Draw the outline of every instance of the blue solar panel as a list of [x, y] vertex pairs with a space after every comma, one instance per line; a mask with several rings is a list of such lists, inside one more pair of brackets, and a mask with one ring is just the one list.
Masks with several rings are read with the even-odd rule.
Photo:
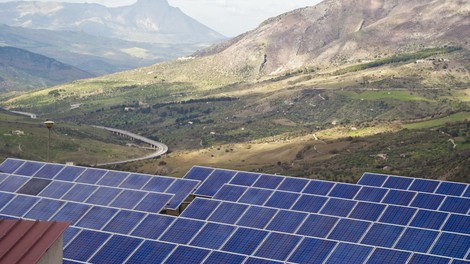
[[62, 199], [64, 200], [82, 202], [86, 200], [97, 188], [96, 186], [78, 184], [73, 187], [64, 195]]
[[366, 173], [365, 172], [358, 182], [358, 184], [362, 185], [373, 186], [379, 187], [382, 186], [387, 179], [387, 176], [378, 174]]
[[470, 198], [470, 186], [468, 186], [466, 192], [462, 195], [465, 197]]
[[404, 207], [396, 206], [389, 206], [381, 217], [380, 222], [395, 224], [400, 225], [407, 225], [410, 221], [414, 215], [416, 211], [416, 209]]
[[303, 211], [305, 212], [316, 213], [321, 209], [328, 199], [327, 197], [311, 195], [303, 194], [297, 201], [292, 208], [294, 210]]
[[451, 215], [442, 229], [442, 230], [447, 231], [466, 234], [470, 234], [470, 216], [468, 215]]
[[270, 190], [254, 188], [249, 188], [240, 199], [239, 202], [244, 203], [260, 205], [263, 205], [271, 195], [272, 191]]
[[174, 245], [160, 242], [150, 241], [145, 241], [137, 250], [132, 256], [126, 263], [131, 264], [139, 264], [143, 263], [148, 264], [153, 264], [162, 263], [165, 258], [171, 253], [176, 246]]
[[230, 184], [240, 185], [247, 186], [252, 186], [256, 181], [259, 178], [260, 174], [251, 173], [245, 172], [238, 172], [232, 179], [230, 182]]
[[296, 232], [299, 234], [309, 236], [320, 237], [324, 238], [328, 235], [336, 224], [340, 218], [321, 215], [316, 215], [312, 214], [307, 217], [306, 221], [302, 224], [301, 228]]
[[467, 261], [454, 259], [452, 262], [452, 264], [470, 264], [470, 261]]
[[347, 219], [341, 219], [337, 224], [331, 233], [328, 238], [331, 239], [350, 242], [354, 242], [355, 243], [359, 241], [368, 228], [370, 224], [369, 222]]
[[56, 213], [59, 208], [62, 207], [65, 202], [46, 199], [41, 199], [24, 217], [26, 218], [40, 220], [46, 220], [50, 219], [51, 216]]
[[235, 224], [237, 221], [243, 214], [248, 207], [248, 205], [232, 203], [228, 203], [224, 202], [217, 208], [211, 216], [210, 215], [209, 221], [211, 221], [230, 224]]
[[328, 196], [335, 197], [350, 199], [354, 198], [359, 190], [360, 186], [349, 184], [347, 184], [337, 183], [328, 195]]
[[55, 198], [59, 199], [60, 198], [74, 186], [74, 184], [69, 182], [65, 182], [53, 181], [39, 194], [39, 196], [46, 197]]
[[405, 227], [385, 224], [374, 223], [366, 234], [361, 242], [363, 244], [391, 248], [395, 243], [400, 236]]
[[450, 259], [439, 257], [428, 255], [418, 254], [414, 254], [408, 263], [411, 264], [446, 264], [450, 262]]
[[9, 174], [0, 173], [0, 183], [4, 180], [9, 177]]
[[12, 198], [13, 200], [14, 195], [9, 193], [1, 193], [0, 191], [0, 209], [2, 209]]
[[116, 198], [110, 205], [111, 206], [121, 208], [132, 209], [137, 206], [137, 205], [143, 198], [146, 193], [144, 192], [137, 191], [131, 190], [125, 190], [119, 194]]
[[300, 195], [295, 193], [279, 191], [275, 191], [271, 196], [265, 204], [265, 206], [273, 207], [277, 208], [288, 209], [292, 207], [295, 202], [296, 202]]
[[168, 264], [195, 263], [194, 264], [198, 263], [202, 263], [202, 262], [210, 252], [209, 250], [202, 249], [189, 247], [185, 246], [178, 246], [172, 254], [166, 259], [165, 263]]
[[231, 185], [223, 185], [219, 190], [214, 196], [213, 198], [216, 199], [228, 201], [237, 201], [243, 194], [246, 190], [246, 187]]
[[86, 262], [93, 255], [97, 248], [100, 248], [104, 243], [111, 235], [105, 233], [87, 230], [83, 230], [71, 241], [64, 251], [64, 257], [67, 258], [81, 261]]
[[64, 238], [63, 244], [64, 248], [71, 242], [71, 240], [75, 238], [75, 237], [82, 229], [77, 228], [70, 226], [64, 231], [63, 239]]
[[92, 257], [91, 262], [94, 263], [123, 263], [138, 246], [142, 243], [141, 239], [116, 235], [110, 238], [99, 251]]
[[1, 164], [0, 165], [0, 172], [8, 173], [12, 173], [22, 165], [25, 162], [21, 160], [7, 159]]
[[383, 187], [387, 188], [398, 189], [407, 190], [410, 186], [413, 181], [413, 178], [409, 178], [393, 176], [389, 176], [389, 177], [385, 183], [384, 183]]
[[291, 252], [297, 245], [300, 241], [302, 237], [298, 236], [285, 234], [271, 233], [266, 239], [263, 243], [258, 250], [255, 255], [261, 257], [284, 261], [287, 259]]
[[297, 248], [294, 252], [289, 259], [290, 262], [299, 263], [322, 263], [327, 257], [336, 245], [336, 242], [325, 240], [321, 240], [313, 238], [305, 238]]
[[218, 264], [223, 263], [238, 264], [243, 263], [246, 257], [245, 256], [228, 253], [215, 251], [210, 254], [208, 258], [204, 261], [204, 264]]
[[419, 210], [416, 214], [411, 223], [410, 222], [410, 226], [418, 227], [423, 228], [439, 230], [442, 226], [448, 215], [447, 213], [433, 211], [423, 210]]
[[429, 250], [438, 234], [439, 232], [420, 229], [411, 228], [407, 228], [398, 242], [396, 246], [397, 249], [400, 249], [425, 253]]
[[280, 264], [284, 262], [280, 262], [272, 260], [259, 258], [251, 257], [250, 257], [243, 263], [246, 264]]
[[470, 247], [470, 236], [455, 234], [447, 233], [443, 232], [433, 247], [430, 253], [442, 256], [446, 256], [454, 258], [458, 258], [463, 259], [467, 253]]
[[166, 194], [150, 193], [145, 196], [145, 197], [135, 208], [135, 210], [143, 211], [153, 213], [159, 213], [168, 203], [171, 199], [173, 195]]
[[142, 222], [138, 224], [138, 225], [132, 233], [132, 235], [152, 239], [156, 239], [161, 236], [166, 229], [171, 225], [176, 218], [177, 217], [173, 217], [164, 215], [148, 215]]
[[418, 193], [411, 205], [411, 206], [416, 207], [427, 209], [437, 210], [441, 204], [445, 197], [440, 195], [422, 193]]
[[263, 229], [273, 217], [277, 212], [277, 210], [269, 208], [253, 206], [251, 206], [240, 219], [237, 223], [237, 225]]
[[27, 161], [19, 168], [15, 171], [15, 174], [20, 175], [28, 176], [32, 176], [34, 174], [43, 166], [44, 166], [44, 163], [35, 162], [29, 161]]
[[168, 209], [177, 209], [181, 204], [190, 194], [194, 189], [197, 185], [198, 183], [199, 182], [186, 180], [178, 179], [173, 182], [173, 183], [166, 191], [166, 193], [174, 194], [174, 197], [173, 197], [168, 205]]
[[[368, 256], [373, 249], [370, 247], [352, 244], [340, 243], [333, 252], [330, 256], [325, 263], [334, 264], [342, 264], [346, 263], [351, 264], [360, 263], [364, 263]], [[387, 263], [394, 263], [392, 262], [383, 262], [380, 264]]]
[[159, 239], [163, 241], [176, 243], [183, 244], [188, 244], [191, 240], [204, 224], [205, 223], [201, 221], [179, 218], [174, 221], [172, 226], [170, 226], [167, 230]]
[[37, 177], [51, 179], [66, 166], [62, 165], [54, 164], [45, 164], [35, 175], [34, 173], [34, 177]]
[[470, 206], [470, 199], [466, 198], [453, 197], [447, 196], [440, 208], [441, 211], [444, 211], [457, 213], [462, 214], [466, 214], [469, 212]]
[[383, 201], [383, 203], [399, 205], [408, 206], [416, 194], [417, 193], [412, 192], [396, 190], [390, 190], [387, 194]]
[[193, 240], [192, 239], [191, 245], [211, 249], [219, 249], [229, 237], [235, 229], [235, 227], [227, 225], [212, 223], [207, 223], [201, 230]]
[[87, 212], [90, 207], [90, 205], [81, 204], [73, 203], [66, 203], [57, 214], [53, 216], [54, 217], [50, 220], [75, 223], [77, 221]]
[[97, 184], [100, 185], [105, 186], [109, 186], [116, 187], [120, 185], [125, 179], [129, 174], [129, 173], [113, 171], [108, 171], [98, 182]]
[[150, 180], [142, 189], [148, 191], [158, 192], [162, 192], [166, 191], [171, 184], [175, 181], [175, 179], [163, 177], [152, 177]]
[[187, 207], [181, 215], [182, 216], [195, 219], [206, 220], [215, 209], [219, 206], [220, 202], [212, 200], [197, 198]]
[[422, 192], [434, 193], [434, 192], [439, 184], [439, 181], [428, 180], [424, 179], [415, 179], [415, 180], [412, 184], [409, 190], [417, 191]]
[[259, 230], [243, 228], [238, 228], [235, 232], [224, 246], [223, 250], [242, 254], [251, 255], [256, 249], [268, 234], [268, 232]]
[[387, 192], [387, 189], [377, 188], [373, 187], [369, 187], [363, 186], [365, 187], [362, 187], [358, 194], [355, 198], [357, 200], [373, 202], [379, 202], [383, 199]]
[[89, 168], [85, 170], [77, 180], [77, 182], [92, 184], [96, 184], [107, 171], [98, 169]]
[[38, 198], [34, 197], [22, 196], [17, 196], [7, 205], [3, 208], [1, 212], [8, 215], [21, 217], [22, 216], [29, 211], [29, 209], [33, 207], [33, 205], [37, 203], [38, 202]]
[[356, 204], [356, 202], [349, 200], [345, 200], [333, 198], [331, 198], [323, 208], [321, 211], [322, 215], [323, 214], [346, 217], [351, 212], [353, 208]]
[[285, 178], [281, 177], [272, 175], [261, 175], [258, 179], [254, 184], [253, 186], [256, 187], [270, 189], [276, 189], [282, 181]]
[[82, 227], [98, 230], [99, 230], [116, 214], [118, 210], [117, 209], [94, 206], [87, 213], [76, 225]]
[[327, 195], [330, 191], [334, 185], [334, 183], [330, 182], [313, 180], [307, 185], [303, 191], [304, 193], [322, 195]]
[[28, 181], [28, 178], [11, 175], [7, 178], [1, 183], [0, 184], [0, 191], [10, 192], [14, 193], [15, 192], [23, 185]]
[[111, 201], [115, 199], [115, 197], [122, 191], [119, 189], [108, 187], [99, 187], [97, 191], [92, 194], [86, 201], [88, 203], [99, 205], [108, 205]]
[[214, 171], [214, 169], [206, 168], [195, 166], [191, 168], [191, 170], [183, 177], [187, 179], [192, 179], [196, 180], [203, 181], [208, 178], [210, 174]]
[[406, 263], [409, 258], [411, 254], [411, 253], [389, 249], [377, 248], [373, 253], [369, 259], [367, 263], [374, 264], [395, 263]]
[[230, 181], [235, 174], [235, 172], [233, 171], [220, 170], [216, 170], [208, 177], [196, 191], [195, 194], [198, 195], [206, 196], [210, 197], [214, 196], [217, 192], [222, 186]]
[[122, 188], [136, 189], [140, 189], [150, 180], [150, 176], [141, 174], [130, 174], [124, 181], [120, 186]]
[[440, 194], [457, 196], [461, 196], [464, 192], [467, 185], [458, 183], [450, 182], [441, 182], [441, 183], [436, 191], [436, 193]]
[[359, 202], [353, 210], [351, 214], [348, 216], [351, 218], [359, 219], [371, 221], [376, 221], [380, 216], [384, 210], [386, 206], [382, 204], [369, 203], [365, 202]]
[[122, 210], [124, 211], [121, 211], [116, 215], [114, 217], [104, 228], [103, 230], [111, 232], [113, 232], [121, 234], [126, 234], [130, 233], [139, 222], [145, 217], [144, 213], [128, 211]]
[[282, 210], [280, 211], [279, 211], [266, 228], [266, 229], [271, 230], [289, 233], [294, 233], [299, 227], [303, 222], [308, 215], [308, 214], [305, 213], [289, 211]]
[[285, 178], [284, 180], [278, 188], [278, 190], [290, 191], [293, 192], [301, 192], [309, 182], [309, 180], [300, 178]]
[[55, 180], [74, 181], [80, 176], [80, 174], [84, 172], [85, 170], [85, 168], [78, 167], [72, 166], [67, 166], [57, 174], [54, 178]]

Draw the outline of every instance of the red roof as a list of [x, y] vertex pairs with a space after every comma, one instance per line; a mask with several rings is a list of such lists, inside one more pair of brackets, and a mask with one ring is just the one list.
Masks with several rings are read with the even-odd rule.
[[46, 252], [63, 233], [69, 224], [61, 222], [46, 222], [36, 221], [14, 220], [0, 220], [0, 264], [6, 264], [23, 263], [28, 264], [33, 263], [37, 263]]

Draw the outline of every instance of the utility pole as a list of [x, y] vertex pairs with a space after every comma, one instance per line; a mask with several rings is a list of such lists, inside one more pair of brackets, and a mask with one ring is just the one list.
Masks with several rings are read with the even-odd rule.
[[48, 130], [48, 138], [47, 155], [47, 162], [50, 162], [50, 146], [51, 134], [51, 130], [54, 125], [54, 122], [49, 120], [46, 120], [44, 123], [46, 127]]

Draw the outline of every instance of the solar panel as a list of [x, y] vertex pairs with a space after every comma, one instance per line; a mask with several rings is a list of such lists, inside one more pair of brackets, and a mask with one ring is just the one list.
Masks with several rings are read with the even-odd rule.
[[294, 233], [299, 227], [303, 222], [308, 215], [307, 213], [303, 213], [290, 211], [281, 210], [283, 211], [279, 211], [266, 228], [266, 229], [271, 230], [288, 233]]
[[322, 214], [337, 216], [342, 216], [344, 217], [350, 214], [350, 213], [356, 204], [356, 202], [355, 201], [332, 198], [328, 200], [328, 201], [325, 205], [321, 211]]
[[105, 231], [112, 232], [120, 234], [129, 234], [142, 220], [146, 215], [146, 214], [139, 212], [128, 211], [126, 210], [122, 210], [111, 219], [106, 225], [103, 229]]
[[98, 206], [94, 206], [86, 213], [76, 225], [80, 227], [88, 228], [97, 230], [101, 230], [106, 223], [117, 213], [118, 209], [102, 207]]
[[278, 208], [288, 209], [292, 207], [295, 202], [299, 199], [300, 195], [295, 193], [289, 192], [279, 191], [275, 191], [270, 197], [264, 205], [266, 206]]
[[45, 179], [33, 178], [29, 180], [16, 192], [23, 194], [32, 195], [34, 196], [38, 194], [46, 187], [51, 183], [51, 180]]
[[243, 194], [247, 189], [247, 188], [240, 186], [230, 185], [224, 184], [214, 196], [213, 198], [216, 199], [228, 201], [237, 201]]
[[106, 205], [110, 204], [112, 200], [114, 200], [117, 195], [123, 191], [120, 189], [113, 188], [109, 187], [100, 187], [85, 201], [88, 203], [100, 205]]
[[215, 170], [213, 169], [196, 166], [193, 166], [190, 171], [189, 170], [183, 178], [196, 180], [203, 181], [210, 176], [209, 175]]
[[442, 226], [446, 220], [449, 214], [440, 212], [424, 210], [419, 210], [415, 215], [413, 219], [410, 224], [410, 226], [418, 227], [423, 228], [439, 230]]
[[225, 202], [220, 204], [218, 208], [213, 212], [209, 219], [209, 221], [219, 222], [220, 223], [235, 224], [248, 208], [249, 207], [248, 205], [233, 203], [232, 203]]
[[301, 240], [301, 237], [287, 234], [274, 233], [270, 233], [266, 240], [262, 243], [260, 247], [255, 254], [256, 256], [278, 260], [285, 261], [293, 250]]
[[98, 185], [105, 186], [117, 187], [118, 186], [124, 181], [129, 174], [130, 173], [113, 171], [108, 171], [97, 183]]
[[401, 205], [405, 206], [409, 205], [413, 198], [414, 198], [415, 194], [414, 192], [410, 192], [397, 190], [390, 190], [385, 197], [383, 201], [385, 203], [390, 204]]
[[429, 250], [439, 233], [435, 231], [426, 230], [413, 228], [407, 228], [401, 237], [396, 246], [397, 249], [426, 253]]
[[148, 193], [134, 209], [139, 211], [143, 211], [153, 213], [158, 213], [164, 209], [169, 202], [173, 197], [173, 195], [165, 194], [152, 193]]
[[255, 206], [251, 206], [243, 215], [237, 223], [237, 225], [250, 227], [263, 229], [271, 220], [277, 212], [277, 210], [269, 208]]
[[177, 243], [182, 244], [188, 244], [195, 235], [201, 228], [205, 223], [202, 221], [192, 220], [188, 219], [180, 218], [175, 220], [171, 226], [167, 230], [160, 238], [160, 240], [167, 242]]
[[124, 190], [111, 202], [110, 206], [115, 207], [121, 208], [132, 209], [137, 206], [147, 193], [131, 190]]
[[454, 183], [450, 182], [441, 182], [436, 192], [436, 193], [441, 194], [448, 195], [461, 196], [465, 190], [466, 186], [465, 184]]
[[357, 243], [369, 227], [370, 223], [365, 221], [346, 219], [341, 219], [330, 234], [328, 238], [330, 239], [342, 241], [351, 242]]
[[[372, 248], [367, 246], [363, 246], [355, 244], [339, 243], [325, 263], [331, 264], [354, 263], [365, 263], [365, 261], [371, 252]], [[393, 262], [381, 262], [384, 263], [395, 263]], [[394, 262], [397, 263], [399, 262]]]
[[91, 168], [87, 168], [76, 181], [81, 183], [96, 184], [102, 177], [107, 172], [104, 170], [95, 169]]
[[48, 185], [43, 191], [39, 193], [39, 196], [53, 198], [60, 198], [71, 189], [74, 185], [73, 183], [67, 182], [54, 181]]
[[204, 262], [206, 264], [211, 264], [228, 263], [235, 264], [242, 263], [245, 261], [246, 257], [242, 255], [233, 254], [224, 252], [214, 251], [207, 258]]
[[446, 258], [439, 257], [435, 256], [419, 254], [414, 254], [411, 258], [409, 262], [411, 264], [427, 263], [432, 264], [445, 264], [450, 263], [450, 259]]
[[181, 179], [177, 179], [173, 183], [165, 192], [170, 194], [174, 194], [174, 196], [167, 206], [168, 209], [171, 209], [176, 210], [183, 202], [192, 192], [196, 187], [199, 183], [197, 181], [193, 181]]
[[406, 226], [411, 220], [415, 214], [417, 210], [413, 208], [404, 207], [398, 206], [388, 206], [381, 218], [380, 217], [380, 222], [393, 224], [402, 225]]
[[78, 221], [90, 208], [92, 206], [83, 204], [75, 203], [66, 203], [50, 220], [56, 221], [69, 222], [73, 223]]
[[43, 167], [34, 174], [34, 177], [37, 177], [51, 179], [55, 177], [65, 166], [64, 165], [54, 164], [45, 164]]
[[202, 263], [202, 262], [210, 252], [209, 250], [191, 247], [185, 246], [178, 246], [164, 262], [165, 263], [170, 264], [193, 263]]
[[236, 173], [233, 171], [220, 170], [216, 170], [212, 172], [212, 173], [199, 187], [195, 192], [196, 195], [198, 195], [210, 197], [214, 196], [217, 192], [224, 184], [229, 182], [233, 177]]
[[34, 162], [29, 161], [27, 162], [26, 162], [15, 171], [14, 174], [18, 175], [31, 176], [37, 172], [40, 168], [44, 166], [44, 163]]
[[244, 203], [259, 205], [263, 205], [271, 195], [272, 191], [264, 189], [256, 188], [249, 188], [243, 195], [239, 200], [239, 202]]
[[416, 207], [428, 209], [437, 210], [440, 206], [445, 198], [445, 196], [431, 194], [423, 193], [419, 193], [415, 198], [412, 203], [411, 206]]
[[84, 262], [87, 262], [95, 252], [97, 248], [99, 248], [108, 240], [111, 235], [109, 234], [88, 230], [83, 230], [65, 247], [64, 252], [64, 257], [67, 258]]
[[19, 177], [11, 175], [9, 177], [5, 179], [1, 184], [0, 182], [0, 191], [10, 192], [14, 193], [15, 192], [22, 186], [27, 182], [27, 178]]
[[371, 221], [377, 221], [378, 219], [382, 214], [386, 206], [382, 204], [371, 203], [365, 202], [358, 202], [357, 204], [349, 216], [350, 218], [366, 220]]
[[74, 201], [81, 202], [85, 201], [92, 193], [96, 191], [97, 187], [96, 186], [86, 185], [75, 185], [64, 195], [62, 199], [70, 201]]
[[279, 186], [283, 179], [282, 177], [271, 175], [261, 175], [254, 184], [253, 186], [256, 187], [270, 189], [275, 189]]
[[230, 182], [230, 183], [235, 185], [252, 186], [257, 180], [261, 175], [261, 174], [250, 173], [246, 172], [238, 172], [232, 179]]
[[21, 166], [24, 162], [25, 161], [12, 159], [7, 159], [1, 164], [0, 165], [0, 172], [7, 173], [12, 173]]
[[211, 249], [219, 249], [223, 244], [230, 236], [236, 228], [233, 226], [219, 224], [211, 223], [207, 223], [200, 231], [195, 238], [191, 241], [190, 245]]
[[141, 174], [130, 174], [119, 187], [124, 188], [136, 189], [140, 189], [150, 180], [150, 176], [145, 175]]
[[169, 226], [175, 221], [176, 217], [169, 216], [165, 215], [147, 215], [145, 219], [137, 225], [137, 227], [132, 231], [132, 235], [135, 236], [151, 239], [158, 239]]
[[297, 232], [297, 233], [302, 235], [322, 238], [326, 237], [331, 231], [339, 220], [339, 218], [330, 216], [310, 214]]
[[17, 196], [8, 204], [2, 209], [2, 213], [5, 214], [13, 216], [21, 217], [22, 216], [32, 208], [34, 204], [38, 203], [38, 199], [34, 197], [24, 196]]
[[288, 191], [293, 192], [302, 192], [302, 191], [306, 186], [309, 182], [307, 179], [297, 178], [285, 178], [284, 180], [278, 188], [278, 190]]
[[357, 200], [372, 202], [381, 202], [385, 196], [388, 191], [387, 189], [378, 188], [370, 187], [362, 187], [361, 189], [355, 198]]
[[394, 250], [389, 249], [377, 248], [372, 254], [367, 262], [373, 264], [394, 263], [406, 263], [409, 258], [410, 258], [411, 254], [412, 253]]
[[434, 192], [437, 188], [439, 184], [439, 182], [437, 181], [422, 179], [415, 179], [413, 183], [410, 187], [409, 189], [411, 190], [423, 192], [434, 193]]
[[162, 263], [165, 258], [173, 251], [176, 245], [161, 242], [149, 241], [145, 241], [129, 259], [127, 263]]
[[452, 197], [448, 196], [444, 201], [441, 206], [440, 209], [442, 211], [458, 213], [462, 214], [466, 214], [469, 212], [470, 208], [470, 199], [466, 198]]
[[258, 247], [268, 234], [268, 232], [261, 230], [251, 229], [240, 227], [235, 232], [230, 238], [227, 243], [223, 246], [223, 250], [243, 254], [249, 255], [253, 254], [257, 247]]
[[347, 184], [337, 183], [333, 188], [328, 195], [328, 196], [332, 197], [336, 197], [350, 199], [354, 198], [357, 194], [360, 188], [360, 186], [349, 184]]
[[374, 223], [368, 231], [364, 237], [361, 242], [363, 244], [391, 248], [396, 242], [402, 233], [404, 229], [404, 227], [393, 225], [378, 223]]
[[54, 178], [55, 180], [74, 181], [85, 171], [85, 168], [72, 166], [67, 166], [57, 174]]
[[143, 241], [143, 240], [135, 238], [118, 235], [115, 235], [110, 238], [96, 254], [91, 258], [90, 262], [95, 263], [123, 263]]
[[148, 191], [161, 192], [165, 192], [168, 188], [175, 180], [175, 179], [168, 178], [162, 177], [152, 177], [149, 181], [142, 189]]
[[462, 259], [465, 258], [470, 246], [470, 236], [461, 235], [457, 234], [447, 233], [443, 232], [437, 240], [432, 249], [429, 253], [442, 256], [446, 256], [454, 258], [458, 258]]
[[219, 206], [220, 202], [207, 199], [203, 199], [197, 198], [191, 204], [181, 215], [181, 216], [196, 219], [205, 220], [213, 213], [215, 209]]
[[54, 215], [65, 203], [66, 202], [53, 200], [45, 199], [41, 199], [37, 204], [33, 206], [29, 212], [24, 216], [25, 218], [41, 220], [45, 221], [46, 220], [50, 219], [50, 217]]
[[383, 186], [383, 185], [387, 179], [387, 176], [379, 174], [365, 173], [364, 173], [362, 177], [359, 179], [358, 184], [361, 185], [374, 186], [379, 187]]
[[319, 212], [328, 199], [328, 198], [321, 196], [309, 195], [305, 194], [300, 196], [300, 197], [293, 206], [292, 209], [294, 210], [315, 213]]
[[293, 253], [289, 259], [290, 262], [299, 263], [322, 263], [329, 255], [332, 250], [336, 247], [337, 243], [332, 241], [316, 239], [314, 238], [305, 238]]
[[446, 231], [459, 233], [470, 234], [470, 216], [468, 215], [450, 215], [450, 216], [446, 223], [442, 229], [442, 230]]

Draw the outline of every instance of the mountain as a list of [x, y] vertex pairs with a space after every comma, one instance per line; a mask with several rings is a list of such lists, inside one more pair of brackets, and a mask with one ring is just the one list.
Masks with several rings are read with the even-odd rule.
[[93, 4], [46, 2], [14, 2], [0, 3], [0, 24], [5, 24], [10, 26], [37, 29], [44, 29], [58, 31], [81, 31], [93, 35], [127, 40], [136, 42], [167, 43], [211, 43], [222, 40], [223, 36], [186, 15], [177, 8], [170, 6], [166, 0], [139, 0], [134, 4], [129, 6], [110, 8], [97, 4]]
[[35, 88], [41, 88], [73, 81], [75, 80], [93, 77], [94, 75], [74, 67], [44, 56], [21, 49], [10, 47], [0, 47], [0, 92], [6, 92], [14, 90], [27, 90]]
[[463, 0], [326, 0], [317, 5], [296, 10], [265, 21], [259, 27], [232, 40], [198, 52], [196, 55], [202, 57], [212, 56], [214, 68], [250, 76], [265, 75], [274, 75], [307, 66], [328, 67], [356, 63], [360, 61], [368, 61], [405, 52], [411, 52], [428, 47], [434, 47], [446, 45], [462, 46], [468, 49], [470, 45], [470, 2]]

